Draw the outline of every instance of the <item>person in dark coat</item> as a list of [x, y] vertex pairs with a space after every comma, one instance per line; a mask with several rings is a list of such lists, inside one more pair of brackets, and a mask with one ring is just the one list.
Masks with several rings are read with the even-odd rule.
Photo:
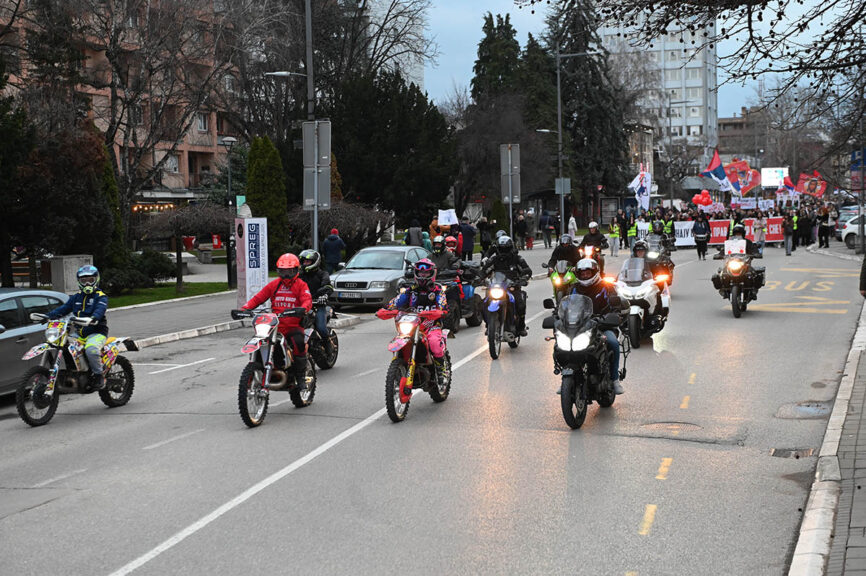
[[340, 238], [338, 229], [332, 228], [329, 236], [322, 242], [322, 253], [328, 275], [335, 272], [342, 258], [342, 252], [346, 247], [345, 242]]
[[486, 254], [490, 247], [492, 242], [489, 222], [488, 224], [487, 218], [482, 216], [477, 225], [477, 229], [479, 233], [479, 240], [482, 250], [482, 254]]
[[462, 261], [471, 261], [473, 258], [476, 229], [470, 222], [468, 217], [464, 216], [462, 220], [461, 229], [463, 237], [462, 252], [460, 256]]

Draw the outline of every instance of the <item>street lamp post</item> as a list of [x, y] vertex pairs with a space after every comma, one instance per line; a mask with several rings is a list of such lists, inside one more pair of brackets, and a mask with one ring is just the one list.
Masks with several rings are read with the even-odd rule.
[[234, 257], [234, 237], [233, 232], [234, 216], [232, 208], [233, 202], [231, 183], [231, 151], [233, 146], [237, 143], [237, 139], [231, 136], [227, 136], [222, 139], [221, 145], [225, 147], [227, 151], [228, 179], [227, 184], [227, 203], [229, 210], [229, 233], [227, 237], [226, 248], [227, 276], [227, 281], [229, 289], [236, 288], [236, 278], [233, 265]]

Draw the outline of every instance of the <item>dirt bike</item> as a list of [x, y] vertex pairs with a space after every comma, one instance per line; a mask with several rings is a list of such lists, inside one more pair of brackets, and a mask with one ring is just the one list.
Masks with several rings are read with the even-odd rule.
[[288, 391], [292, 402], [296, 408], [308, 407], [313, 401], [315, 395], [317, 378], [314, 360], [310, 354], [306, 355], [307, 365], [305, 376], [306, 390], [300, 390], [294, 378], [293, 366], [294, 358], [285, 338], [278, 330], [279, 319], [286, 317], [302, 318], [308, 312], [304, 307], [286, 309], [279, 314], [269, 311], [258, 312], [246, 310], [235, 310], [231, 312], [232, 319], [253, 318], [254, 335], [242, 348], [242, 352], [249, 355], [249, 362], [243, 370], [240, 378], [238, 390], [238, 407], [241, 418], [248, 427], [255, 427], [262, 424], [267, 414], [270, 391], [284, 390]]
[[[428, 392], [432, 400], [437, 403], [445, 401], [450, 393], [451, 381], [451, 360], [447, 349], [441, 366], [436, 365], [429, 347], [428, 336], [429, 331], [446, 312], [441, 310], [418, 311], [408, 310], [403, 311], [380, 309], [376, 315], [382, 320], [394, 318], [397, 334], [388, 345], [388, 350], [394, 354], [386, 375], [385, 384], [385, 402], [388, 415], [393, 422], [402, 422], [407, 415], [414, 388]], [[448, 330], [443, 330], [446, 336]]]
[[[76, 336], [76, 327], [90, 326], [93, 322], [92, 318], [69, 316], [51, 321], [45, 314], [31, 313], [30, 319], [37, 322], [47, 322], [45, 333], [45, 343], [32, 347], [21, 359], [29, 360], [42, 355], [41, 364], [28, 370], [16, 392], [16, 405], [19, 416], [29, 425], [36, 426], [47, 424], [55, 414], [61, 393], [89, 394], [96, 390], [85, 353], [84, 340]], [[102, 351], [103, 375], [105, 379], [105, 387], [97, 392], [102, 402], [110, 408], [122, 406], [129, 402], [134, 388], [134, 372], [131, 362], [120, 354], [122, 345], [126, 351], [137, 351], [138, 347], [131, 338], [107, 338]]]

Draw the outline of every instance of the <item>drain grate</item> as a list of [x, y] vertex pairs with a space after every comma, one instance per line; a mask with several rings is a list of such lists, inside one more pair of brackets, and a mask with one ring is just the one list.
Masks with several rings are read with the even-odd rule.
[[808, 457], [812, 456], [814, 452], [814, 448], [804, 449], [785, 449], [775, 448], [770, 451], [770, 455], [775, 457], [796, 459]]
[[669, 432], [697, 431], [702, 429], [701, 427], [695, 424], [680, 422], [660, 422], [656, 423], [651, 423], [642, 425], [641, 428], [649, 430], [657, 430]]

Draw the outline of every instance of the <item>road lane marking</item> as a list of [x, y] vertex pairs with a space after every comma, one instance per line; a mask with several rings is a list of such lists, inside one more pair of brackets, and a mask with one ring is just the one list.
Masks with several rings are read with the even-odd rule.
[[656, 479], [661, 480], [666, 480], [668, 472], [673, 460], [672, 458], [663, 458], [657, 474]]
[[680, 406], [680, 409], [688, 409], [689, 405], [690, 397], [689, 395], [684, 396], [684, 397]]
[[[343, 441], [361, 431], [387, 413], [384, 407], [372, 415], [321, 445], [317, 448], [252, 486], [237, 496], [175, 534], [152, 549], [113, 572], [108, 576], [125, 576], [162, 554], [259, 493], [329, 450]], [[452, 365], [452, 372], [459, 368], [488, 349], [487, 342], [471, 354]], [[526, 321], [527, 325], [548, 311], [543, 310]]]
[[638, 572], [636, 571], [630, 571], [625, 573], [625, 576], [638, 576]]
[[160, 447], [170, 443], [190, 436], [204, 431], [206, 429], [200, 429], [189, 432], [180, 435], [157, 443], [141, 448], [144, 450], [148, 450]]
[[155, 363], [146, 363], [136, 362], [135, 366], [177, 366], [177, 364]]
[[691, 373], [689, 377], [688, 384], [690, 385], [695, 384], [696, 378], [696, 373]]
[[647, 505], [640, 529], [638, 533], [643, 536], [649, 535], [654, 519], [656, 513], [657, 507], [656, 505]]
[[44, 487], [50, 484], [61, 480], [66, 479], [72, 476], [85, 472], [88, 469], [80, 469], [50, 479], [36, 484], [31, 487], [34, 488], [39, 488]]
[[158, 374], [166, 372], [199, 364], [215, 360], [215, 358], [209, 358], [186, 364], [176, 365], [172, 367], [147, 373], [150, 375]]
[[380, 366], [379, 368], [375, 368], [361, 373], [356, 375], [356, 377], [361, 377], [372, 374], [381, 370], [383, 369]]
[[825, 309], [800, 307], [805, 303], [793, 303], [789, 304], [777, 304], [755, 305], [749, 307], [749, 309], [755, 311], [778, 312], [787, 312], [809, 314], [824, 314], [843, 315], [849, 312], [845, 309]]

